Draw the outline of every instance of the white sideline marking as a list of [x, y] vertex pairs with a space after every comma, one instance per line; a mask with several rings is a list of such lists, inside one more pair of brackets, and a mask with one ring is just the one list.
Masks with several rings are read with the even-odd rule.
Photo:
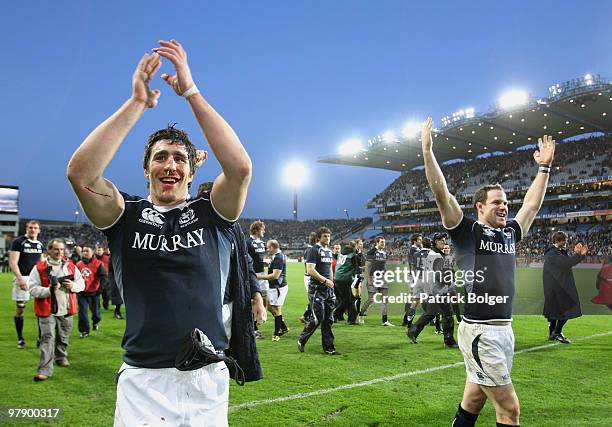
[[[464, 361], [455, 363], [397, 374], [373, 379], [366, 381], [338, 386], [330, 388], [301, 393], [264, 400], [256, 400], [228, 407], [230, 412], [241, 409], [262, 405], [300, 399], [334, 392], [347, 389], [367, 386], [383, 382], [392, 381], [412, 376], [434, 372], [460, 366], [464, 366]], [[515, 352], [515, 355], [539, 350], [561, 345], [564, 345], [557, 342], [523, 349]], [[572, 340], [572, 342], [578, 342], [598, 337], [611, 335], [612, 331], [600, 333]]]

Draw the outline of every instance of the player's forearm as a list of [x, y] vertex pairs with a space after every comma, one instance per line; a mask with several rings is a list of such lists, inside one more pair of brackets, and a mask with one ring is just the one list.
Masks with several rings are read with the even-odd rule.
[[522, 208], [530, 212], [534, 217], [541, 208], [545, 195], [549, 177], [548, 173], [539, 172], [529, 188], [523, 200]]
[[188, 98], [188, 101], [197, 120], [201, 128], [205, 135], [210, 147], [221, 166], [224, 174], [228, 180], [240, 184], [250, 180], [252, 169], [252, 165], [251, 160], [236, 134], [230, 126], [199, 93]]
[[15, 276], [18, 280], [21, 280], [23, 277], [20, 272], [17, 262], [13, 260], [9, 260], [9, 265], [11, 270]]
[[438, 204], [446, 202], [450, 195], [447, 184], [440, 167], [434, 155], [432, 150], [424, 150], [423, 155], [426, 177], [431, 190], [435, 197]]
[[146, 107], [144, 103], [129, 99], [112, 115], [102, 123], [92, 132], [87, 137], [74, 153], [68, 164], [67, 173], [69, 179], [73, 184], [90, 185], [101, 179], [104, 171], [127, 135], [145, 111]]

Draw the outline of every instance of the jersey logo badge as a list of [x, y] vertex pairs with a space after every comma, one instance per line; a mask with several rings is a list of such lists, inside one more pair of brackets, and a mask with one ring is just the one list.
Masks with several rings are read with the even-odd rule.
[[82, 275], [84, 279], [86, 279], [92, 275], [92, 273], [89, 268], [83, 268], [81, 271], [81, 275]]
[[195, 215], [193, 209], [190, 209], [180, 215], [179, 219], [179, 223], [181, 227], [184, 227], [188, 225], [192, 224], [198, 220], [198, 219]]
[[164, 215], [154, 209], [150, 208], [144, 208], [141, 213], [142, 218], [139, 219], [139, 222], [155, 226], [160, 228], [163, 226], [165, 219]]
[[508, 231], [504, 231], [504, 234], [507, 239], [511, 239], [512, 237], [512, 233]]
[[495, 237], [495, 232], [492, 230], [487, 228], [483, 228], [483, 234], [484, 234], [489, 237]]

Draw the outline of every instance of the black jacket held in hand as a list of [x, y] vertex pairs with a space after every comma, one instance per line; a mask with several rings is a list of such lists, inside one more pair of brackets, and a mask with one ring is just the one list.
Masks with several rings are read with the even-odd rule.
[[579, 298], [571, 268], [583, 260], [584, 256], [577, 254], [569, 256], [565, 249], [560, 249], [552, 245], [545, 250], [543, 273], [544, 299], [544, 308], [543, 313], [548, 319], [559, 320], [566, 320], [576, 318], [582, 316]]
[[[254, 335], [254, 329], [251, 300], [253, 294], [260, 291], [253, 268], [249, 266], [249, 257], [244, 234], [237, 221], [230, 229], [230, 238], [236, 250], [236, 257], [232, 257], [230, 272], [231, 281], [230, 285], [231, 299], [233, 303], [231, 337], [227, 354], [235, 359], [244, 372], [245, 381], [257, 381], [263, 377]], [[235, 370], [230, 369], [231, 378], [235, 378]]]

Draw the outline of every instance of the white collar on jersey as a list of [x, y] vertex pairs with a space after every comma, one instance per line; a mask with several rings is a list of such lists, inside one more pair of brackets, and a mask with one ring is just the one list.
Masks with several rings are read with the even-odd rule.
[[489, 229], [497, 231], [502, 231], [502, 229], [500, 228], [494, 228], [478, 220], [476, 222], [480, 224], [482, 226]]
[[147, 200], [148, 201], [153, 204], [155, 209], [160, 212], [164, 213], [176, 208], [181, 209], [183, 209], [190, 201], [191, 197], [188, 193], [187, 196], [186, 200], [176, 205], [172, 206], [162, 206], [156, 205], [152, 203], [151, 195], [148, 195]]

